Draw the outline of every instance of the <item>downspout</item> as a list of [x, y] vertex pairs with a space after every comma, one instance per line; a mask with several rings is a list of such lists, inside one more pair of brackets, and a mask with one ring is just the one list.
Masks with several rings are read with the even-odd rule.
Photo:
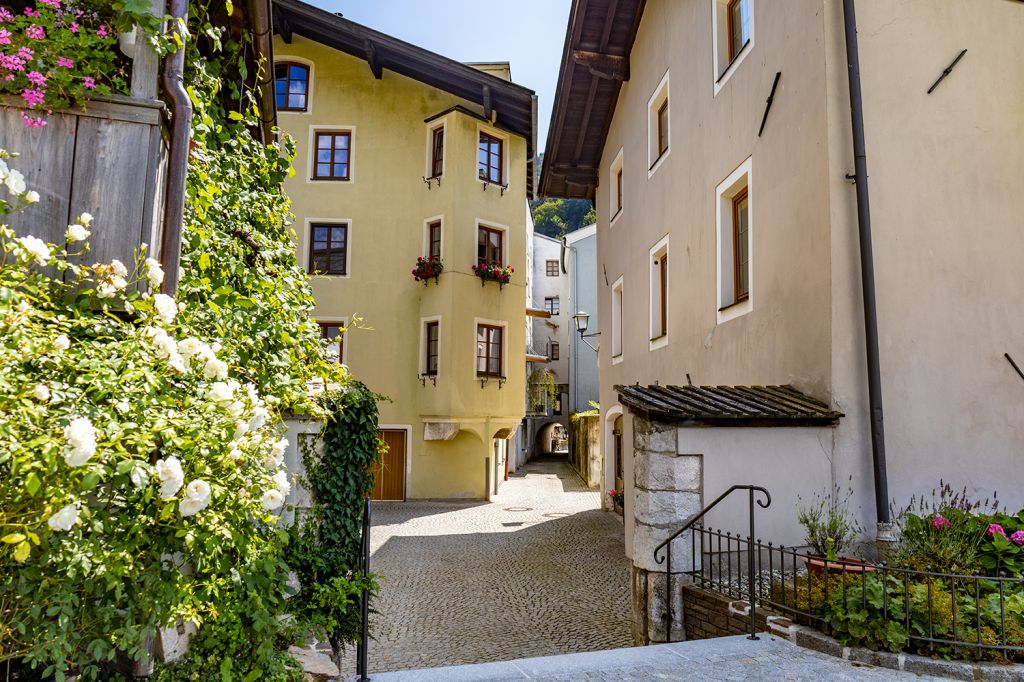
[[869, 398], [869, 419], [871, 434], [877, 528], [876, 540], [891, 541], [892, 536], [887, 479], [878, 339], [876, 297], [864, 126], [863, 106], [855, 9], [855, 0], [843, 0], [854, 155], [858, 227], [859, 232]]
[[252, 25], [251, 32], [256, 52], [257, 76], [256, 86], [260, 112], [260, 128], [261, 140], [266, 146], [274, 142], [273, 129], [276, 124], [276, 105], [274, 94], [272, 29], [267, 0], [248, 0], [248, 7]]
[[172, 297], [176, 292], [180, 277], [180, 259], [183, 225], [187, 170], [190, 142], [190, 130], [193, 108], [183, 82], [187, 38], [188, 0], [170, 0], [170, 13], [179, 48], [165, 57], [162, 79], [163, 87], [171, 103], [172, 121], [170, 136], [160, 261], [165, 274], [162, 291]]

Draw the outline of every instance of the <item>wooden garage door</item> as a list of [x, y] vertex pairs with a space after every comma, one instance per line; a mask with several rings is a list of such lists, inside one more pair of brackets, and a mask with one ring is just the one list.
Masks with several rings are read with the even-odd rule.
[[405, 499], [406, 441], [406, 430], [382, 430], [380, 434], [388, 448], [382, 459], [381, 463], [375, 467], [374, 476], [374, 487], [371, 494], [372, 499], [377, 500], [401, 501]]

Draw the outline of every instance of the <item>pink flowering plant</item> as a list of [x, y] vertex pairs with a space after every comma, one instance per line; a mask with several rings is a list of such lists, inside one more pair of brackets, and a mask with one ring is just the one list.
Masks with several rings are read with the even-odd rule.
[[46, 126], [46, 116], [54, 110], [83, 104], [94, 96], [127, 92], [127, 62], [117, 49], [118, 24], [125, 21], [126, 14], [115, 12], [112, 6], [121, 4], [91, 0], [38, 0], [19, 13], [0, 5], [0, 93], [17, 96], [23, 109], [22, 122], [29, 127]]
[[475, 275], [481, 279], [484, 285], [488, 281], [494, 281], [498, 282], [500, 288], [509, 283], [514, 272], [514, 268], [510, 265], [504, 265], [498, 261], [492, 261], [490, 262], [483, 262], [473, 265], [472, 269]]

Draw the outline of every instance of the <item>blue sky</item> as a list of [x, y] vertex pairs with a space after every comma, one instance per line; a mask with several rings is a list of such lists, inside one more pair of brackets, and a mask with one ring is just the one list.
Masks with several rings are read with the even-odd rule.
[[534, 90], [539, 97], [538, 145], [544, 148], [571, 0], [517, 0], [512, 3], [496, 4], [480, 0], [442, 0], [431, 2], [420, 0], [305, 0], [329, 11], [342, 13], [346, 18], [459, 61], [510, 61], [514, 81]]

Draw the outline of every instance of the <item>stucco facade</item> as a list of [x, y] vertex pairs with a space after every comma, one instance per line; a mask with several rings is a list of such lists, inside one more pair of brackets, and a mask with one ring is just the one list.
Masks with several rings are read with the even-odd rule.
[[[342, 361], [373, 390], [391, 398], [379, 404], [381, 428], [406, 431], [405, 496], [409, 498], [487, 498], [502, 482], [509, 444], [524, 415], [526, 214], [528, 145], [526, 138], [489, 122], [478, 104], [386, 69], [379, 80], [365, 61], [296, 34], [287, 42], [275, 37], [275, 60], [309, 66], [309, 100], [306, 112], [279, 111], [279, 126], [296, 141], [295, 175], [284, 184], [295, 213], [296, 246], [301, 263], [308, 263], [312, 223], [346, 223], [348, 264], [344, 275], [311, 275], [316, 304], [312, 314], [318, 321], [347, 324]], [[342, 130], [350, 132], [350, 173], [348, 181], [313, 180], [313, 140], [317, 130]], [[510, 282], [503, 287], [477, 278], [470, 267], [477, 262], [479, 224], [502, 231], [503, 262], [516, 268]], [[499, 325], [503, 330], [501, 379], [477, 377], [477, 324]], [[502, 140], [505, 188], [478, 180], [477, 156], [480, 131]], [[437, 282], [418, 283], [410, 273], [418, 257], [429, 255], [429, 223], [441, 221], [441, 257], [445, 268]], [[428, 321], [440, 322], [436, 376], [426, 376], [424, 327]], [[443, 173], [429, 184], [432, 131], [444, 126]], [[493, 76], [498, 66], [486, 65]]]
[[[569, 360], [570, 388], [568, 400], [570, 414], [592, 410], [590, 403], [599, 401], [599, 372], [597, 352], [593, 347], [599, 347], [600, 336], [588, 337], [600, 329], [600, 317], [598, 305], [599, 279], [603, 282], [603, 275], [597, 268], [597, 250], [596, 225], [591, 225], [566, 235], [567, 261], [569, 273], [569, 303], [566, 322], [569, 326]], [[570, 316], [585, 311], [589, 316], [586, 343], [580, 337]]]
[[[711, 498], [732, 484], [770, 482], [774, 503], [768, 527], [785, 543], [795, 541], [797, 494], [808, 496], [832, 483], [852, 484], [861, 521], [871, 527], [875, 521], [856, 211], [847, 70], [841, 1], [809, 0], [782, 3], [752, 0], [751, 40], [723, 74], [717, 30], [722, 4], [714, 0], [648, 0], [642, 14], [599, 164], [596, 194], [598, 254], [599, 287], [602, 448], [609, 450], [611, 420], [620, 412], [615, 384], [791, 384], [846, 414], [836, 427], [828, 429], [679, 429], [679, 454], [704, 455], [704, 492]], [[1003, 0], [857, 0], [873, 231], [890, 496], [899, 506], [937, 486], [940, 478], [982, 499], [998, 490], [1000, 502], [1017, 509], [1024, 504], [1019, 460], [1024, 448], [1024, 384], [1002, 356], [1006, 351], [1024, 358], [1024, 303], [1016, 293], [1024, 194], [1014, 188], [1024, 161], [1024, 6]], [[748, 193], [750, 298], [732, 306], [725, 212], [740, 188]], [[652, 341], [655, 286], [651, 264], [668, 250], [667, 334]], [[668, 93], [668, 150], [651, 163], [651, 107], [662, 90]], [[927, 89], [964, 47], [970, 51], [954, 72], [929, 96]], [[627, 551], [632, 551], [633, 496], [626, 491]], [[760, 134], [767, 98], [780, 71], [778, 88]], [[621, 315], [613, 314], [613, 292], [621, 279]], [[626, 481], [632, 480], [630, 457], [626, 457]]]

